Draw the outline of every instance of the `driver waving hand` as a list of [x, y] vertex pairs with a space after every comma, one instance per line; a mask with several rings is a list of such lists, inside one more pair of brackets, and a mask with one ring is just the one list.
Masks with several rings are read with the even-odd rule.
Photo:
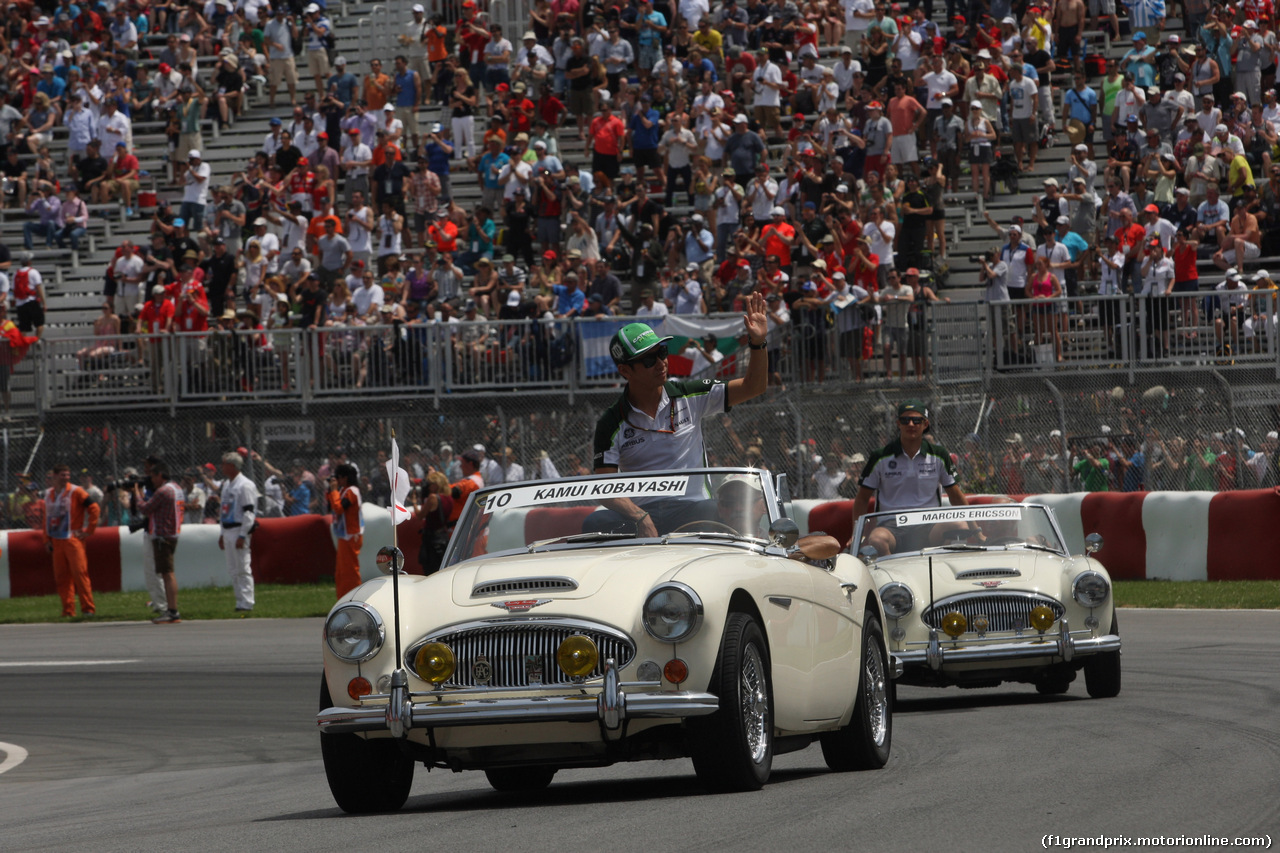
[[[897, 410], [898, 438], [871, 454], [863, 470], [853, 508], [853, 520], [855, 527], [859, 518], [868, 511], [872, 497], [876, 498], [878, 512], [941, 506], [941, 494], [945, 492], [952, 506], [967, 505], [967, 500], [957, 484], [954, 467], [949, 453], [944, 447], [923, 438], [929, 427], [928, 407], [917, 399], [901, 402]], [[881, 525], [870, 532], [865, 541], [883, 556], [898, 550], [912, 550], [927, 544], [920, 540], [928, 531], [928, 527], [894, 528]], [[971, 529], [980, 536], [975, 524]]]
[[[701, 421], [704, 416], [728, 411], [730, 407], [763, 394], [767, 386], [766, 319], [764, 299], [758, 292], [748, 296], [743, 321], [750, 354], [745, 376], [725, 382], [717, 379], [674, 381], [667, 372], [667, 342], [671, 337], [659, 337], [648, 324], [632, 323], [619, 330], [610, 341], [610, 354], [626, 386], [620, 398], [604, 412], [597, 423], [594, 441], [594, 470], [595, 474], [694, 468], [706, 465]], [[632, 525], [639, 536], [657, 536], [658, 527], [649, 512], [629, 499], [620, 498], [607, 505]], [[683, 510], [678, 503], [669, 508], [674, 514]], [[675, 517], [658, 521], [678, 521]]]

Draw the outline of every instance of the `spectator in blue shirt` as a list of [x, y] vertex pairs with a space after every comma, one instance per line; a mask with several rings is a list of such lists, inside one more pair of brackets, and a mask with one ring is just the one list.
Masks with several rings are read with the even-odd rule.
[[564, 275], [564, 285], [553, 285], [551, 289], [557, 298], [556, 317], [561, 318], [578, 316], [582, 314], [585, 304], [585, 295], [579, 288], [579, 279], [577, 273], [569, 272]]
[[499, 208], [504, 188], [499, 182], [499, 177], [502, 170], [511, 160], [510, 156], [503, 151], [501, 138], [494, 136], [489, 139], [486, 152], [480, 157], [477, 166], [477, 172], [482, 182], [482, 193], [481, 204], [492, 210]]
[[61, 104], [61, 100], [66, 88], [66, 81], [54, 75], [53, 65], [47, 64], [41, 67], [41, 78], [36, 87], [37, 91], [46, 94], [53, 102]]
[[340, 56], [335, 59], [334, 64], [335, 69], [334, 73], [327, 82], [328, 91], [332, 94], [347, 107], [351, 106], [358, 84], [357, 78], [346, 70], [347, 61], [345, 57]]
[[1085, 75], [1077, 70], [1074, 76], [1074, 87], [1066, 92], [1063, 98], [1064, 108], [1063, 124], [1068, 124], [1072, 120], [1078, 121], [1085, 126], [1085, 134], [1082, 143], [1089, 146], [1092, 152], [1093, 136], [1096, 125], [1098, 106], [1098, 95], [1088, 84]]
[[1136, 85], [1144, 90], [1155, 84], [1155, 63], [1146, 60], [1154, 57], [1155, 49], [1148, 45], [1145, 33], [1138, 32], [1133, 35], [1133, 48], [1124, 54], [1120, 63], [1123, 71], [1134, 75]]
[[1060, 215], [1056, 221], [1056, 240], [1068, 249], [1072, 266], [1064, 269], [1064, 285], [1068, 296], [1077, 296], [1079, 291], [1078, 284], [1078, 275], [1079, 265], [1082, 253], [1089, 249], [1088, 242], [1079, 234], [1070, 230], [1070, 218]]
[[450, 126], [437, 122], [431, 126], [424, 149], [429, 170], [437, 175], [441, 183], [440, 202], [447, 202], [451, 199], [450, 162], [454, 152]]
[[646, 167], [652, 167], [656, 172], [662, 168], [662, 160], [658, 150], [661, 135], [660, 118], [658, 111], [652, 108], [652, 97], [646, 92], [642, 97], [640, 103], [628, 123], [627, 135], [636, 165], [636, 177], [639, 184], [644, 185]]

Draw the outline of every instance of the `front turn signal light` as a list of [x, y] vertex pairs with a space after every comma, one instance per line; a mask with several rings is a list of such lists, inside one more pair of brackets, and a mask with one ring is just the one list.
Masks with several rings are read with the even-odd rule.
[[557, 664], [566, 675], [572, 678], [584, 678], [591, 674], [596, 668], [599, 658], [598, 650], [595, 644], [589, 637], [580, 634], [568, 636], [559, 646], [556, 655]]
[[1038, 605], [1031, 610], [1029, 614], [1029, 622], [1036, 630], [1042, 634], [1048, 630], [1057, 619], [1052, 609], [1045, 605]]
[[357, 676], [350, 681], [348, 685], [348, 695], [354, 700], [358, 701], [363, 697], [372, 694], [372, 686], [368, 679], [361, 676]]
[[677, 685], [681, 684], [688, 679], [689, 672], [687, 664], [682, 660], [678, 658], [673, 658], [664, 665], [664, 676], [667, 681]]
[[966, 617], [962, 614], [958, 612], [952, 612], [945, 615], [942, 620], [942, 628], [945, 633], [954, 639], [957, 638], [965, 632], [968, 626]]
[[414, 658], [414, 669], [419, 678], [427, 682], [438, 685], [442, 684], [452, 677], [456, 668], [456, 659], [454, 654], [448, 646], [442, 643], [428, 643], [418, 650]]

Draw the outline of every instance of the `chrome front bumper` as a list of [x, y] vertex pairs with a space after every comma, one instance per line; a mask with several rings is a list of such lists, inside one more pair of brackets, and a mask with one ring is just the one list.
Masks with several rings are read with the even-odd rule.
[[[391, 691], [386, 704], [357, 709], [333, 707], [318, 712], [317, 724], [322, 733], [340, 733], [389, 731], [394, 737], [402, 737], [413, 728], [518, 724], [547, 722], [602, 723], [607, 729], [616, 730], [626, 719], [684, 718], [712, 714], [719, 708], [715, 694], [684, 692], [624, 692], [624, 688], [655, 687], [657, 682], [624, 683], [619, 680], [610, 660], [606, 663], [604, 683], [599, 691], [565, 695], [563, 687], [547, 688], [556, 691], [555, 695], [502, 698], [480, 689], [410, 694], [403, 682], [394, 675]], [[484, 698], [472, 697], [467, 694], [485, 694]]]
[[932, 630], [925, 648], [892, 652], [893, 656], [905, 667], [918, 667], [926, 665], [937, 672], [945, 664], [970, 663], [1002, 663], [1035, 658], [1053, 657], [1069, 663], [1075, 656], [1120, 651], [1121, 637], [1111, 634], [1095, 637], [1085, 630], [1072, 636], [1065, 619], [1060, 621], [1060, 630], [1055, 634], [1040, 635], [1022, 640], [982, 642], [941, 641], [936, 630]]

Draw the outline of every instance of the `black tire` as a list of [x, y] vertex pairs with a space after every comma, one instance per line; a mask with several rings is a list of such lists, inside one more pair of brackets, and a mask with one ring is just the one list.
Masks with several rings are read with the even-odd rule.
[[[1086, 690], [1091, 698], [1113, 698], [1119, 694], [1122, 682], [1121, 651], [1106, 652], [1093, 655], [1086, 662], [1084, 668]], [[1110, 633], [1118, 636], [1118, 618], [1113, 614]]]
[[719, 792], [759, 790], [769, 778], [773, 755], [773, 701], [767, 645], [759, 624], [746, 613], [729, 613], [710, 688], [720, 699], [720, 707], [713, 715], [691, 721], [691, 755], [697, 776], [708, 790]]
[[[329, 787], [336, 803], [343, 811], [354, 814], [396, 811], [400, 809], [408, 798], [414, 776], [414, 761], [402, 752], [394, 739], [365, 740], [352, 733], [321, 734], [321, 751]], [[319, 704], [322, 710], [334, 706], [323, 675]]]
[[887, 763], [891, 750], [892, 728], [893, 686], [888, 673], [888, 656], [885, 650], [880, 622], [874, 615], [868, 615], [864, 623], [861, 664], [857, 698], [850, 723], [839, 730], [823, 734], [820, 739], [824, 759], [831, 770], [839, 772], [880, 769]]
[[485, 770], [485, 774], [491, 786], [497, 791], [511, 793], [524, 793], [542, 790], [548, 787], [556, 773], [556, 768], [544, 767], [515, 767]]

